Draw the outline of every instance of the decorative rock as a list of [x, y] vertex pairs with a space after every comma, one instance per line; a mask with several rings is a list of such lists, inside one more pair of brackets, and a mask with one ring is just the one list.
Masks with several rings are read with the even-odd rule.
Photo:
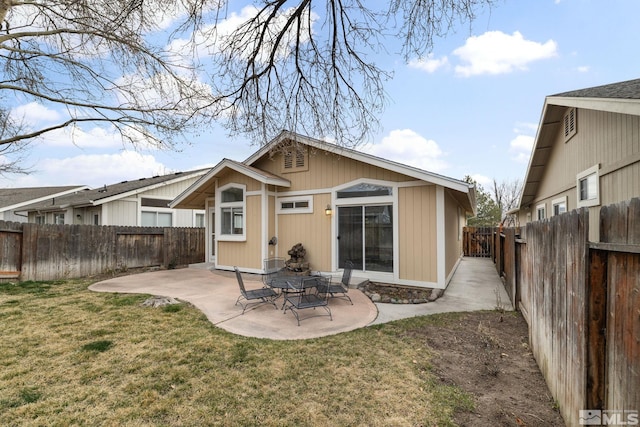
[[442, 290], [440, 289], [433, 289], [428, 299], [430, 301], [434, 301], [438, 299], [442, 294]]
[[170, 297], [158, 296], [154, 296], [144, 301], [141, 305], [147, 307], [159, 307], [163, 306], [176, 304], [180, 304], [180, 301]]
[[370, 299], [374, 302], [380, 302], [381, 300], [381, 296], [379, 294], [375, 293], [371, 294], [370, 295]]

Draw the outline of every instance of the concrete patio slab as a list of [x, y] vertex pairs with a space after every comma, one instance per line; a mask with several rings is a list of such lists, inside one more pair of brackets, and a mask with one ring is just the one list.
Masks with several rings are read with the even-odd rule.
[[[241, 307], [234, 304], [240, 292], [234, 273], [203, 268], [191, 268], [157, 271], [118, 277], [93, 284], [88, 289], [98, 292], [129, 293], [171, 297], [189, 302], [202, 311], [213, 324], [229, 332], [239, 335], [280, 340], [308, 339], [340, 333], [375, 324], [379, 324], [401, 319], [438, 313], [496, 309], [499, 300], [506, 310], [514, 310], [492, 262], [482, 258], [463, 258], [443, 296], [433, 302], [422, 304], [396, 304], [374, 303], [358, 289], [350, 289], [349, 294], [354, 304], [341, 299], [330, 300], [333, 321], [326, 317], [318, 317], [302, 320], [299, 327], [293, 314], [266, 304], [247, 310], [243, 316]], [[247, 289], [262, 287], [259, 275], [243, 275]]]
[[[118, 277], [93, 284], [88, 288], [93, 291], [134, 294], [146, 294], [176, 298], [190, 303], [202, 311], [213, 324], [229, 332], [245, 336], [283, 340], [304, 339], [320, 337], [348, 331], [363, 327], [373, 322], [377, 315], [376, 307], [361, 291], [354, 289], [348, 291], [354, 305], [342, 299], [331, 299], [329, 306], [332, 312], [333, 320], [328, 317], [316, 317], [302, 320], [299, 327], [293, 314], [280, 309], [282, 302], [281, 298], [275, 303], [280, 303], [277, 309], [268, 304], [250, 308], [243, 314], [240, 306], [234, 305], [240, 292], [234, 273], [194, 268], [185, 269], [163, 270]], [[251, 289], [262, 287], [261, 277], [254, 275], [243, 275], [246, 288]], [[301, 319], [312, 314], [302, 311]]]

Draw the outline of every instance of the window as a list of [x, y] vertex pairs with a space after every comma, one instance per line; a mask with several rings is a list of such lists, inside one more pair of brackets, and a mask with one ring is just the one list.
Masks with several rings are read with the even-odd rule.
[[565, 114], [563, 118], [564, 138], [565, 142], [569, 141], [577, 132], [577, 112], [575, 108], [570, 108]]
[[304, 196], [302, 197], [297, 197], [279, 198], [277, 204], [279, 214], [309, 213], [313, 213], [313, 196]]
[[552, 211], [554, 216], [567, 212], [567, 200], [566, 196], [552, 200]]
[[236, 184], [231, 184], [220, 189], [219, 197], [220, 227], [219, 240], [245, 240], [245, 219], [244, 215], [245, 209], [245, 186]]
[[536, 216], [537, 220], [542, 220], [546, 218], [546, 206], [545, 204], [541, 204], [536, 206]]
[[599, 165], [595, 165], [577, 175], [577, 193], [578, 207], [585, 207], [596, 206], [600, 204], [599, 191]]
[[53, 223], [56, 224], [64, 224], [65, 222], [65, 217], [64, 213], [54, 213], [53, 216]]
[[195, 227], [204, 228], [205, 226], [205, 214], [203, 213], [196, 213], [195, 216]]
[[167, 212], [163, 212], [141, 211], [141, 225], [143, 226], [172, 227], [172, 213]]
[[93, 224], [96, 225], [100, 225], [100, 217], [97, 213], [93, 215]]
[[38, 224], [45, 224], [45, 216], [43, 215], [37, 215], [35, 218], [35, 223]]
[[337, 192], [337, 198], [340, 199], [344, 198], [367, 197], [390, 196], [392, 195], [392, 188], [390, 187], [375, 184], [365, 183], [360, 183]]

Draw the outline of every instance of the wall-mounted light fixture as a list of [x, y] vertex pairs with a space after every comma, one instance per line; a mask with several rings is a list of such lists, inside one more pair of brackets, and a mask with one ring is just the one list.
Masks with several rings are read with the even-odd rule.
[[332, 215], [332, 210], [331, 205], [328, 204], [325, 209], [325, 214], [328, 216]]

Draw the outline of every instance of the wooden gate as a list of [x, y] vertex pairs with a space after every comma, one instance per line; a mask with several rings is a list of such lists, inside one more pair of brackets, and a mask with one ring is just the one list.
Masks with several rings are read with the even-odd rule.
[[465, 256], [474, 257], [491, 257], [494, 246], [494, 238], [497, 228], [493, 227], [464, 227], [463, 236], [463, 248]]

